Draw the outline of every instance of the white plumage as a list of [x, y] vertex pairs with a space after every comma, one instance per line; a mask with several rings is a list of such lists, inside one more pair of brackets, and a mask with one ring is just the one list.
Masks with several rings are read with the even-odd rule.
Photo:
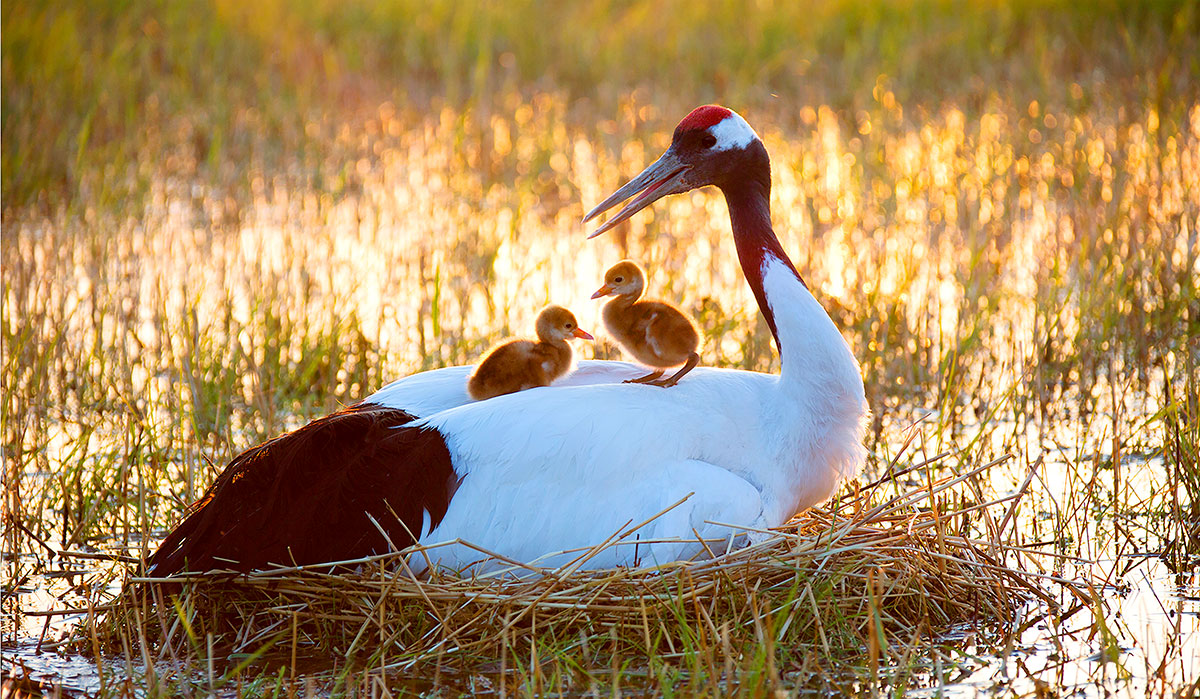
[[[427, 417], [439, 412], [472, 402], [466, 390], [467, 378], [474, 369], [473, 365], [449, 367], [417, 373], [394, 381], [366, 398], [364, 402], [402, 409], [418, 417]], [[615, 383], [645, 373], [639, 366], [621, 361], [579, 360], [574, 371], [558, 379], [553, 383], [553, 387]]]
[[[460, 484], [440, 525], [420, 538], [423, 545], [460, 540], [514, 560], [552, 567], [572, 561], [581, 549], [599, 544], [621, 529], [639, 524], [685, 497], [687, 501], [587, 562], [586, 566], [649, 565], [688, 557], [702, 551], [695, 538], [724, 539], [736, 531], [718, 523], [761, 529], [783, 524], [796, 512], [828, 497], [841, 478], [853, 476], [864, 456], [861, 440], [865, 401], [856, 362], [828, 316], [803, 285], [773, 258], [768, 258], [763, 279], [784, 348], [783, 375], [700, 367], [671, 390], [620, 382], [642, 373], [640, 367], [622, 362], [581, 361], [577, 371], [552, 385], [471, 404], [461, 388], [470, 367], [456, 367], [413, 375], [389, 385], [366, 401], [415, 413], [445, 436]], [[458, 570], [487, 557], [476, 548], [455, 544], [428, 552], [432, 561]], [[646, 545], [643, 540], [691, 540], [679, 543]]]
[[759, 137], [753, 129], [739, 114], [731, 113], [708, 130], [717, 138], [713, 150], [719, 151], [744, 148]]

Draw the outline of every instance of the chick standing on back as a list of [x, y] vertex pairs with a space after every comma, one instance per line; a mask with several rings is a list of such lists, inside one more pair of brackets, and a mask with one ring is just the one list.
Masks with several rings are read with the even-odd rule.
[[572, 363], [572, 351], [566, 340], [572, 337], [593, 339], [591, 335], [579, 328], [575, 317], [568, 309], [552, 304], [541, 311], [536, 322], [537, 341], [517, 339], [507, 341], [491, 349], [478, 364], [468, 380], [468, 394], [477, 401], [530, 388], [546, 386], [567, 372]]
[[[593, 299], [611, 295], [616, 296], [604, 305], [603, 321], [610, 334], [638, 361], [654, 369], [649, 375], [626, 381], [665, 387], [673, 386], [698, 363], [699, 334], [694, 324], [684, 313], [669, 303], [655, 300], [640, 300], [645, 284], [645, 274], [639, 265], [629, 260], [622, 260], [606, 272], [604, 285], [592, 295]], [[668, 379], [660, 379], [667, 368], [683, 364], [682, 368]]]

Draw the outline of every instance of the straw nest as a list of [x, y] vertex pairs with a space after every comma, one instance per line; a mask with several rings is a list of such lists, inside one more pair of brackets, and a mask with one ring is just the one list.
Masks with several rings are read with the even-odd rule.
[[436, 572], [413, 577], [399, 553], [355, 561], [350, 573], [333, 574], [309, 568], [289, 568], [244, 575], [195, 575], [182, 585], [164, 586], [162, 580], [136, 577], [91, 634], [110, 643], [159, 648], [159, 658], [217, 649], [234, 658], [265, 651], [400, 668], [432, 662], [465, 670], [496, 661], [503, 649], [536, 642], [548, 648], [597, 640], [606, 652], [667, 655], [693, 652], [699, 645], [807, 646], [827, 657], [872, 650], [895, 640], [910, 641], [915, 634], [936, 635], [963, 623], [1003, 629], [1033, 596], [1048, 599], [1036, 574], [1005, 565], [1014, 548], [998, 538], [970, 538], [954, 532], [1005, 529], [1021, 493], [986, 503], [953, 497], [951, 491], [994, 464], [901, 491], [872, 484], [843, 497], [834, 509], [811, 509], [760, 543], [710, 558], [649, 569], [579, 570], [589, 552], [569, 566], [519, 578], [503, 573], [462, 577]]

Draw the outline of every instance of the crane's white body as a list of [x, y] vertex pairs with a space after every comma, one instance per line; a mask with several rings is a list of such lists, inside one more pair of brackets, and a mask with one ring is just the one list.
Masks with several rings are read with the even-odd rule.
[[750, 125], [727, 108], [709, 104], [695, 109], [677, 125], [670, 149], [589, 213], [585, 221], [624, 201], [628, 202], [591, 235], [599, 235], [664, 196], [712, 185], [724, 193], [741, 268], [781, 352], [781, 374], [699, 368], [670, 388], [622, 383], [643, 373], [642, 367], [620, 362], [581, 362], [576, 371], [551, 385], [474, 403], [467, 397], [468, 366], [421, 373], [390, 384], [366, 400], [250, 449], [237, 456], [150, 558], [156, 575], [223, 568], [247, 571], [280, 564], [319, 564], [358, 558], [417, 543], [430, 547], [410, 554], [412, 563], [478, 571], [517, 563], [536, 567], [654, 565], [722, 549], [733, 534], [781, 525], [799, 511], [829, 497], [840, 480], [854, 475], [866, 456], [861, 443], [867, 409], [859, 368], [844, 339], [791, 264], [770, 224], [770, 157]]
[[366, 401], [407, 411], [444, 435], [460, 483], [439, 526], [420, 532], [419, 543], [461, 542], [435, 548], [416, 560], [461, 570], [488, 557], [486, 551], [517, 561], [551, 568], [576, 560], [583, 551], [669, 510], [624, 539], [579, 563], [588, 567], [660, 564], [702, 552], [698, 538], [725, 540], [741, 526], [753, 530], [781, 525], [799, 511], [827, 498], [841, 479], [853, 476], [865, 457], [861, 441], [867, 406], [856, 360], [829, 317], [791, 270], [771, 256], [764, 258], [763, 285], [776, 322], [783, 353], [781, 375], [699, 367], [672, 389], [619, 383], [642, 373], [640, 367], [622, 362], [587, 361], [553, 385], [472, 403], [463, 388], [471, 367], [456, 367], [414, 375], [388, 385]]

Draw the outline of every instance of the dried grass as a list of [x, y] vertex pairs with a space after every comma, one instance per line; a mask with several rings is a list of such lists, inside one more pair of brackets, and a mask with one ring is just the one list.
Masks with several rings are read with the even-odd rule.
[[1067, 582], [1004, 563], [1022, 550], [997, 537], [985, 541], [957, 534], [980, 520], [1004, 521], [1024, 491], [994, 501], [949, 507], [951, 492], [1003, 460], [897, 492], [891, 479], [858, 489], [832, 507], [811, 509], [761, 542], [710, 558], [647, 569], [577, 570], [581, 562], [529, 576], [530, 567], [514, 564], [492, 574], [461, 577], [441, 572], [413, 576], [400, 553], [362, 559], [350, 574], [331, 574], [310, 566], [233, 575], [203, 574], [169, 580], [132, 576], [126, 593], [96, 627], [96, 635], [107, 644], [138, 637], [157, 647], [158, 659], [212, 657], [212, 649], [232, 660], [266, 652], [336, 659], [337, 663], [406, 671], [426, 662], [465, 673], [494, 663], [512, 647], [571, 647], [588, 655], [593, 640], [609, 655], [680, 656], [715, 646], [807, 646], [830, 657], [868, 653], [873, 660], [891, 643], [909, 645], [914, 633], [934, 637], [964, 623], [997, 631], [1012, 628], [1022, 606], [1035, 597], [1055, 605], [1043, 588], [1047, 582]]

